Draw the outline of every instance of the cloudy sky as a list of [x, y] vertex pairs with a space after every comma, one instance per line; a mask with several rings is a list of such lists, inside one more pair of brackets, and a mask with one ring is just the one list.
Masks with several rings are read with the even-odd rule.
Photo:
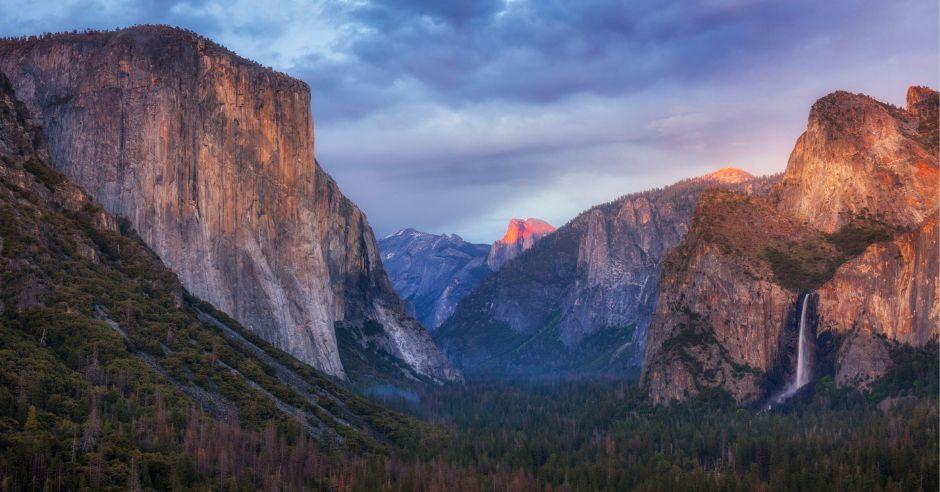
[[164, 23], [193, 29], [254, 60], [305, 80], [311, 86], [318, 161], [367, 214], [379, 237], [406, 226], [437, 233], [459, 233], [471, 241], [490, 242], [502, 234], [509, 217], [541, 217], [559, 226], [592, 204], [732, 165], [759, 174], [781, 171], [813, 101], [836, 88], [865, 93], [901, 106], [908, 84], [938, 86], [938, 6], [936, 0], [788, 0], [622, 1], [609, 0], [347, 1], [343, 2], [235, 1], [5, 0], [0, 13], [0, 36], [89, 28], [115, 28], [141, 23]]

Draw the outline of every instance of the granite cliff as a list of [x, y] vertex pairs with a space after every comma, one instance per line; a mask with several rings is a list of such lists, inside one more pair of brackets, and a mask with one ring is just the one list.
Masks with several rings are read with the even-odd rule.
[[901, 233], [891, 240], [872, 244], [860, 255], [840, 266], [832, 278], [817, 291], [818, 333], [833, 333], [847, 338], [848, 342], [839, 355], [835, 380], [840, 384], [853, 384], [864, 387], [886, 372], [891, 364], [878, 362], [889, 358], [892, 342], [919, 347], [937, 342], [940, 323], [940, 280], [938, 222], [936, 213], [914, 230]]
[[[350, 393], [329, 378], [249, 333], [240, 324], [187, 293], [178, 279], [135, 234], [126, 220], [107, 213], [91, 197], [50, 165], [43, 132], [16, 97], [7, 79], [0, 73], [0, 329], [0, 359], [3, 363], [0, 393], [9, 402], [19, 392], [16, 404], [43, 422], [42, 434], [33, 441], [13, 437], [20, 427], [6, 404], [1, 430], [7, 451], [26, 446], [81, 456], [91, 451], [103, 453], [101, 467], [122, 478], [134, 452], [143, 462], [166, 463], [169, 455], [183, 453], [179, 430], [189, 414], [216, 425], [225, 422], [248, 434], [265, 426], [292, 427], [315, 442], [352, 449], [384, 448], [412, 432], [416, 424]], [[139, 430], [159, 434], [171, 413], [177, 430], [162, 433], [160, 447], [148, 445]], [[79, 474], [88, 466], [74, 458], [60, 461], [60, 469]], [[87, 488], [89, 483], [75, 481], [66, 487]], [[46, 466], [38, 464], [25, 469], [42, 470]], [[8, 473], [5, 481], [18, 488]]]
[[487, 274], [498, 269], [524, 251], [530, 249], [538, 241], [555, 230], [553, 226], [538, 219], [529, 218], [525, 220], [511, 218], [505, 235], [490, 246], [468, 243], [456, 235], [437, 235], [420, 232], [413, 229], [404, 229], [379, 241], [384, 265], [398, 294], [409, 303], [417, 318], [430, 330], [436, 329], [452, 315], [459, 301], [473, 290]]
[[485, 260], [490, 251], [489, 245], [468, 243], [457, 235], [436, 235], [417, 231], [413, 229], [404, 229], [382, 239], [378, 243], [384, 266], [397, 292], [413, 309], [418, 320], [430, 330], [436, 329], [452, 314], [458, 302], [478, 285], [484, 276], [491, 272]]
[[741, 170], [725, 169], [710, 175], [684, 181], [662, 189], [633, 194], [588, 210], [540, 241], [482, 281], [479, 287], [460, 302], [453, 316], [433, 335], [454, 363], [468, 372], [492, 375], [534, 375], [548, 377], [588, 374], [624, 375], [640, 366], [646, 334], [659, 291], [660, 265], [664, 254], [679, 242], [686, 232], [693, 208], [704, 190], [714, 187], [764, 189], [771, 180], [756, 179]]
[[0, 69], [9, 77], [22, 102], [46, 129], [51, 163], [67, 177], [88, 191], [109, 213], [127, 218], [143, 240], [196, 296], [210, 302], [277, 347], [331, 375], [347, 378], [347, 362], [340, 353], [357, 359], [355, 367], [369, 366], [372, 356], [380, 356], [403, 376], [441, 380], [458, 378], [419, 323], [405, 313], [405, 307], [385, 275], [373, 234], [363, 213], [347, 199], [314, 159], [314, 138], [309, 88], [302, 82], [260, 66], [190, 32], [159, 26], [144, 26], [112, 31], [0, 40]]
[[514, 218], [509, 221], [506, 232], [502, 238], [494, 242], [487, 257], [487, 264], [492, 271], [497, 271], [508, 261], [534, 246], [538, 240], [555, 231], [555, 227], [540, 219], [530, 218], [524, 220]]
[[799, 137], [780, 183], [766, 194], [708, 193], [697, 206], [689, 233], [664, 264], [660, 301], [650, 329], [642, 379], [654, 401], [684, 400], [710, 389], [725, 390], [741, 404], [758, 401], [793, 377], [800, 301], [808, 297], [811, 330], [810, 359], [831, 359], [836, 383], [864, 386], [891, 366], [890, 349], [903, 345], [935, 347], [940, 320], [936, 226], [938, 175], [937, 140], [937, 92], [916, 87], [909, 89], [907, 109], [896, 108], [862, 95], [837, 92], [820, 99], [812, 108], [806, 132]]

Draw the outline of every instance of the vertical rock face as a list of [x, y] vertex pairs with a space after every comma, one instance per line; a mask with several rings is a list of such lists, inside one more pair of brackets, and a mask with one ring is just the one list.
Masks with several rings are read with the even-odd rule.
[[833, 277], [818, 290], [818, 332], [831, 332], [846, 339], [839, 353], [836, 379], [837, 384], [867, 388], [873, 380], [884, 374], [891, 365], [887, 343], [902, 343], [918, 347], [936, 342], [940, 336], [940, 266], [938, 262], [938, 222], [936, 213], [924, 222], [918, 229], [900, 234], [892, 240], [871, 245], [859, 256], [847, 262], [838, 269]]
[[778, 380], [792, 376], [798, 324], [795, 313], [800, 293], [817, 292], [811, 297], [812, 333], [833, 332], [845, 340], [837, 358], [837, 382], [865, 386], [890, 364], [886, 342], [922, 346], [937, 339], [940, 308], [938, 301], [937, 218], [938, 163], [937, 152], [937, 92], [913, 87], [908, 93], [908, 110], [901, 110], [860, 95], [837, 92], [823, 98], [812, 107], [807, 131], [799, 138], [781, 182], [767, 195], [712, 194], [702, 198], [688, 235], [665, 263], [660, 302], [651, 325], [642, 378], [654, 401], [683, 400], [712, 387], [726, 390], [740, 402], [751, 402], [764, 395], [761, 379]]
[[858, 332], [849, 335], [842, 345], [838, 358], [838, 366], [835, 379], [837, 386], [850, 386], [862, 389], [869, 389], [871, 383], [885, 374], [892, 364], [887, 342], [880, 338], [865, 333]]
[[[42, 133], [35, 125], [21, 102], [16, 99], [13, 89], [7, 78], [0, 74], [0, 155], [4, 158], [4, 162], [25, 160], [34, 157], [41, 159], [45, 157]], [[3, 168], [4, 176], [14, 174], [15, 168], [7, 164]], [[15, 174], [24, 174], [24, 178], [10, 179], [14, 182], [26, 182], [25, 173], [20, 172]]]
[[791, 155], [780, 191], [780, 208], [808, 222], [822, 232], [833, 233], [848, 225], [853, 218], [866, 215], [903, 228], [918, 227], [936, 208], [938, 179], [936, 131], [931, 137], [929, 126], [936, 128], [936, 92], [923, 88], [911, 88], [908, 95], [909, 109], [905, 111], [880, 102], [866, 96], [839, 91], [821, 99], [812, 106], [806, 132], [799, 138]]
[[660, 266], [664, 253], [679, 242], [686, 232], [693, 208], [703, 190], [716, 186], [753, 188], [762, 182], [739, 170], [724, 170], [716, 174], [690, 180], [662, 189], [631, 195], [586, 211], [486, 278], [476, 290], [461, 301], [454, 314], [434, 335], [452, 361], [471, 372], [552, 376], [576, 373], [605, 373], [622, 375], [640, 363], [645, 335], [659, 291]]
[[384, 324], [385, 348], [419, 374], [444, 379], [450, 370], [424, 330], [404, 314], [404, 307], [385, 276], [373, 235], [363, 214], [342, 193], [315, 161], [309, 89], [304, 83], [259, 66], [191, 33], [158, 26], [145, 26], [104, 33], [70, 34], [0, 42], [0, 69], [8, 75], [21, 98], [46, 128], [53, 165], [90, 193], [111, 213], [127, 217], [141, 236], [191, 292], [220, 308], [278, 347], [332, 375], [345, 377], [334, 330], [334, 322], [358, 323], [371, 318]]
[[437, 235], [420, 232], [413, 229], [405, 229], [380, 240], [379, 245], [384, 266], [396, 290], [404, 300], [410, 303], [418, 319], [431, 331], [451, 316], [458, 302], [478, 285], [484, 276], [490, 272], [485, 260], [491, 248], [484, 244], [470, 244], [457, 235]]
[[553, 232], [555, 228], [546, 222], [538, 219], [530, 218], [523, 220], [514, 218], [510, 220], [505, 236], [493, 243], [487, 258], [487, 264], [492, 271], [497, 271], [508, 261], [534, 246], [536, 242], [545, 236]]
[[659, 300], [648, 335], [644, 364], [644, 377], [654, 401], [682, 400], [698, 394], [707, 387], [722, 387], [740, 401], [751, 401], [760, 396], [760, 375], [775, 368], [782, 354], [780, 342], [795, 316], [796, 291], [781, 286], [771, 261], [764, 255], [767, 247], [785, 248], [792, 240], [810, 241], [813, 234], [798, 223], [778, 214], [766, 197], [726, 192], [704, 193], [695, 211], [689, 233], [678, 247], [669, 252], [663, 264], [663, 275]]
[[887, 339], [919, 347], [937, 339], [940, 322], [940, 268], [938, 264], [938, 233], [937, 218], [935, 214], [915, 230], [901, 234], [889, 241], [872, 244], [860, 255], [840, 266], [831, 280], [825, 283], [818, 291], [819, 330], [843, 333], [858, 331], [871, 335], [884, 335]]
[[[134, 422], [145, 422], [161, 411], [177, 414], [198, 408], [205, 418], [220, 422], [250, 422], [252, 426], [293, 422], [301, 433], [338, 449], [387, 450], [387, 444], [415, 438], [414, 423], [352, 394], [328, 378], [250, 334], [235, 321], [188, 294], [177, 278], [127, 226], [127, 222], [105, 212], [88, 194], [51, 167], [42, 129], [18, 100], [7, 78], [0, 72], [0, 311], [3, 320], [0, 343], [4, 350], [3, 365], [28, 373], [34, 389], [33, 401], [44, 422], [68, 425], [82, 406], [93, 408], [83, 401], [116, 368], [123, 374], [108, 399], [121, 406], [133, 406], [135, 411], [112, 415], [100, 438], [112, 442], [122, 441], [121, 452], [153, 452], [153, 447], [137, 440]], [[101, 350], [100, 371], [83, 370], [82, 357]], [[56, 442], [57, 432], [46, 435], [43, 446]], [[164, 398], [135, 398], [140, 393], [162, 394]], [[12, 427], [4, 425], [3, 435], [8, 437]], [[5, 378], [4, 393], [12, 382]]]
[[819, 330], [841, 333], [859, 332], [870, 335], [884, 335], [889, 340], [920, 346], [936, 340], [940, 329], [940, 267], [938, 263], [938, 190], [940, 186], [938, 115], [940, 108], [940, 94], [928, 88], [913, 86], [907, 92], [907, 112], [895, 110], [896, 123], [902, 126], [905, 140], [900, 143], [893, 139], [897, 152], [894, 156], [887, 155], [881, 169], [889, 169], [898, 177], [895, 183], [871, 190], [870, 195], [885, 208], [869, 209], [868, 214], [880, 219], [903, 232], [890, 240], [870, 245], [858, 256], [840, 266], [831, 279], [819, 289]]

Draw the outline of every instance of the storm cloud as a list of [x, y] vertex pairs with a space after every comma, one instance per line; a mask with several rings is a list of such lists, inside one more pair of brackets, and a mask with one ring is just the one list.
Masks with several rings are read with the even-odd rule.
[[14, 35], [88, 28], [106, 29], [142, 23], [165, 23], [195, 30], [256, 61], [305, 80], [311, 85], [318, 161], [365, 211], [379, 236], [404, 227], [459, 234], [486, 243], [499, 236], [510, 216], [543, 218], [559, 226], [590, 205], [732, 164], [758, 174], [781, 171], [813, 101], [836, 89], [862, 92], [901, 105], [908, 84], [938, 85], [938, 15], [936, 2], [903, 0], [894, 2], [858, 0], [767, 2], [754, 0], [658, 1], [425, 1], [403, 0], [331, 2], [270, 1], [265, 3], [197, 1], [124, 2], [87, 0], [59, 2], [13, 0], [0, 11], [0, 35]]

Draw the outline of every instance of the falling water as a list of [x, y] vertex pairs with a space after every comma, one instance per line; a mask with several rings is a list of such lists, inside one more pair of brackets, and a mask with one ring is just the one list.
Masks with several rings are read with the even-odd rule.
[[807, 307], [809, 298], [809, 294], [805, 294], [803, 301], [801, 311], [799, 330], [797, 370], [796, 378], [793, 384], [795, 390], [805, 385], [809, 379], [808, 363], [806, 355], [806, 333], [805, 333], [807, 321]]
[[795, 378], [773, 399], [773, 404], [778, 404], [784, 401], [793, 395], [802, 387], [808, 383], [810, 378], [810, 371], [807, 350], [807, 309], [809, 302], [810, 293], [806, 293], [803, 297], [799, 322], [799, 327], [797, 359], [797, 369]]

